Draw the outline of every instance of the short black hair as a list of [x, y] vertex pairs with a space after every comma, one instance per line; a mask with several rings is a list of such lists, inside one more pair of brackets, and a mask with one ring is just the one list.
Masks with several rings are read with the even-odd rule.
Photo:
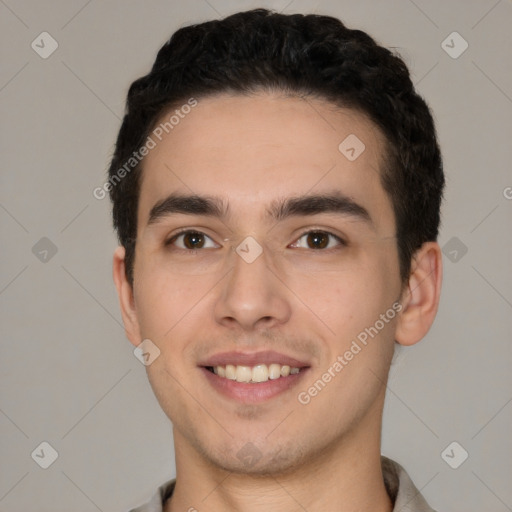
[[172, 108], [193, 99], [224, 93], [248, 95], [262, 91], [279, 91], [289, 94], [326, 100], [337, 106], [351, 108], [364, 114], [380, 128], [387, 142], [381, 174], [382, 185], [389, 196], [394, 210], [401, 279], [404, 283], [409, 277], [413, 254], [424, 242], [437, 240], [444, 180], [441, 156], [432, 115], [426, 103], [415, 90], [405, 63], [396, 53], [379, 45], [365, 32], [348, 28], [337, 18], [321, 15], [281, 14], [263, 8], [232, 14], [226, 18], [183, 27], [176, 31], [159, 51], [151, 71], [131, 84], [127, 98], [126, 110], [109, 169], [110, 195], [113, 205], [113, 220], [120, 242], [126, 249], [126, 276], [132, 284], [137, 227], [137, 213], [143, 160], [134, 162], [133, 171], [123, 173], [123, 178], [119, 180], [119, 171], [143, 145], [159, 119]]

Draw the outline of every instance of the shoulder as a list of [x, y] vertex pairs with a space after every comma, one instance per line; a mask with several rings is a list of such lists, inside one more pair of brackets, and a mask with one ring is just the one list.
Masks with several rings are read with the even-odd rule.
[[163, 506], [166, 500], [171, 496], [174, 489], [175, 483], [175, 479], [173, 479], [160, 486], [152, 497], [150, 501], [145, 504], [138, 507], [129, 511], [130, 512], [163, 512]]
[[393, 512], [437, 512], [430, 507], [405, 470], [400, 464], [382, 455], [381, 458], [382, 472], [386, 489], [394, 505]]

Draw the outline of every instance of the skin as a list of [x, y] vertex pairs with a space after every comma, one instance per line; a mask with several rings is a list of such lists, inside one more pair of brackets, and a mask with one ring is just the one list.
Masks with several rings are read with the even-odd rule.
[[[380, 437], [385, 388], [395, 342], [410, 346], [420, 340], [429, 330], [437, 311], [442, 276], [440, 247], [434, 242], [425, 243], [414, 255], [409, 281], [401, 283], [392, 204], [380, 181], [385, 141], [376, 126], [359, 112], [337, 108], [320, 100], [261, 93], [250, 97], [220, 95], [202, 100], [146, 157], [141, 185], [133, 288], [126, 279], [122, 246], [115, 251], [113, 272], [128, 337], [135, 346], [148, 337], [159, 348], [161, 354], [146, 370], [158, 401], [173, 424], [177, 474], [176, 489], [165, 510], [254, 511], [330, 510], [388, 512], [393, 508], [384, 486], [380, 463]], [[213, 354], [233, 350], [255, 351], [272, 349], [308, 362], [310, 368], [298, 386], [260, 404], [242, 404], [217, 393], [196, 365]], [[288, 218], [278, 222], [264, 215], [270, 202], [287, 197], [339, 191], [369, 211], [371, 223], [353, 215], [326, 213]], [[155, 204], [174, 192], [221, 197], [229, 206], [230, 216], [221, 219], [198, 215], [173, 214], [148, 224], [149, 214]], [[350, 346], [359, 333], [376, 322], [398, 299], [403, 309], [305, 406], [296, 397], [317, 381]], [[166, 247], [165, 243], [182, 227], [205, 233], [206, 247], [188, 253], [182, 236]], [[356, 135], [367, 147], [355, 161], [349, 161], [337, 148], [350, 133]], [[234, 251], [247, 236], [254, 237], [264, 252], [249, 264]], [[314, 230], [332, 233], [348, 242], [342, 246], [332, 237], [326, 249], [314, 248], [303, 233]], [[236, 454], [250, 442], [261, 458], [254, 465], [240, 460]]]

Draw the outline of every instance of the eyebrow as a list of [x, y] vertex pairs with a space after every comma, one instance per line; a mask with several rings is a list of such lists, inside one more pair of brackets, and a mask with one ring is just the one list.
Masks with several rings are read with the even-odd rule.
[[293, 216], [303, 216], [314, 215], [324, 213], [334, 213], [346, 216], [350, 216], [368, 223], [373, 224], [371, 217], [367, 209], [347, 196], [339, 192], [334, 192], [336, 193], [308, 195], [277, 200], [273, 201], [270, 207], [267, 211], [270, 217], [277, 221]]
[[[339, 191], [331, 193], [307, 195], [274, 200], [266, 210], [267, 216], [277, 222], [293, 216], [310, 216], [325, 213], [333, 213], [352, 217], [373, 225], [372, 219], [367, 209]], [[175, 214], [198, 215], [224, 219], [230, 216], [229, 204], [220, 198], [212, 196], [186, 195], [174, 193], [161, 200], [152, 207], [149, 214], [148, 225], [156, 223], [165, 217]]]
[[175, 214], [199, 215], [213, 217], [224, 218], [228, 216], [229, 209], [227, 204], [223, 202], [220, 198], [208, 196], [190, 195], [185, 195], [173, 193], [164, 199], [156, 203], [151, 209], [149, 214], [148, 225], [155, 223], [165, 217]]

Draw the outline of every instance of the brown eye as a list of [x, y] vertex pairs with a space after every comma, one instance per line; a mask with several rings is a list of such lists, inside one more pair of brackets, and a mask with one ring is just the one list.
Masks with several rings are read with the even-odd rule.
[[203, 233], [195, 231], [183, 231], [169, 240], [166, 244], [168, 246], [173, 246], [183, 250], [194, 250], [206, 248], [216, 248], [218, 247], [212, 239]]
[[328, 246], [329, 242], [329, 235], [325, 233], [321, 232], [312, 232], [307, 235], [307, 243], [310, 248], [317, 249], [322, 249]]
[[318, 231], [310, 231], [302, 235], [292, 246], [293, 247], [318, 250], [319, 249], [330, 249], [338, 246], [342, 246], [346, 245], [342, 239], [332, 233], [316, 230]]
[[190, 232], [183, 235], [183, 242], [184, 246], [188, 249], [193, 249], [202, 248], [204, 245], [204, 234], [194, 232]]

